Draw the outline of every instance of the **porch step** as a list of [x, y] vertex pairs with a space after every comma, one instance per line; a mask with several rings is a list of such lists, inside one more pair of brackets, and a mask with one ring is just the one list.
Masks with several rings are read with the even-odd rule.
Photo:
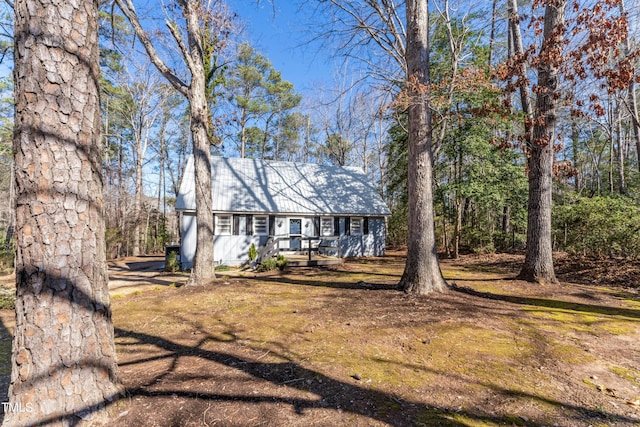
[[343, 259], [335, 257], [318, 255], [314, 255], [310, 261], [307, 255], [283, 255], [287, 260], [287, 266], [292, 267], [305, 267], [316, 266], [337, 265], [343, 263]]

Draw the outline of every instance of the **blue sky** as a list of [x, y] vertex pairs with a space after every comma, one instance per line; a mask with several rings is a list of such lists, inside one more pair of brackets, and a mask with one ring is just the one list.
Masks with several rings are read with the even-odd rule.
[[261, 0], [258, 4], [253, 0], [227, 0], [231, 7], [247, 25], [246, 32], [250, 42], [259, 52], [268, 57], [276, 69], [282, 72], [283, 78], [293, 83], [297, 91], [306, 92], [319, 85], [323, 84], [327, 85], [332, 79], [331, 57], [321, 52], [316, 44], [306, 44], [312, 36], [311, 19], [308, 11], [310, 7], [300, 8], [297, 1], [291, 0], [274, 0], [273, 5], [267, 0]]

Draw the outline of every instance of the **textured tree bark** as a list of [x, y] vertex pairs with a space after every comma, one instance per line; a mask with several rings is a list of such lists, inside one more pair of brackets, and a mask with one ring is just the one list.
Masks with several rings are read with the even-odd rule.
[[185, 2], [185, 14], [187, 25], [190, 60], [191, 81], [189, 95], [189, 102], [191, 109], [191, 131], [194, 147], [194, 162], [196, 201], [197, 243], [191, 275], [188, 284], [198, 284], [215, 278], [214, 249], [214, 223], [211, 175], [210, 144], [208, 136], [209, 112], [206, 96], [206, 87], [203, 52], [198, 15], [200, 5], [197, 0], [190, 0]]
[[423, 294], [446, 290], [446, 283], [442, 275], [437, 257], [433, 203], [433, 180], [431, 136], [431, 115], [429, 107], [428, 92], [425, 85], [429, 82], [428, 0], [408, 0], [406, 4], [407, 24], [407, 38], [406, 59], [408, 70], [408, 80], [416, 79], [408, 85], [417, 87], [409, 88], [411, 100], [408, 111], [408, 195], [409, 199], [408, 214], [408, 227], [409, 233], [407, 259], [404, 272], [399, 284], [399, 288], [410, 293]]
[[15, 3], [15, 83], [16, 105], [14, 143], [17, 194], [16, 325], [13, 344], [11, 384], [9, 390], [9, 407], [5, 409], [4, 425], [75, 425], [81, 417], [99, 420], [105, 415], [102, 408], [118, 394], [115, 352], [107, 280], [105, 252], [101, 168], [98, 44], [98, 1], [24, 0]]
[[541, 89], [537, 91], [535, 113], [537, 118], [534, 122], [532, 139], [529, 148], [529, 173], [528, 177], [529, 185], [527, 234], [527, 245], [524, 265], [519, 275], [520, 279], [541, 283], [557, 283], [553, 266], [551, 222], [552, 204], [552, 190], [555, 132], [555, 127], [557, 120], [556, 111], [559, 87], [558, 65], [561, 60], [565, 26], [564, 16], [566, 1], [548, 2], [545, 10], [544, 35], [540, 55], [541, 60], [538, 69], [538, 85]]

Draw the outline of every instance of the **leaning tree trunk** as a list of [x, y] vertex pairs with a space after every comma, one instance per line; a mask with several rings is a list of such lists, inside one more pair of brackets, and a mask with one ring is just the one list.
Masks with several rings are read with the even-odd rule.
[[403, 291], [419, 294], [427, 294], [434, 291], [442, 291], [447, 287], [438, 263], [436, 247], [432, 183], [433, 177], [431, 135], [431, 116], [427, 86], [429, 78], [428, 0], [408, 0], [406, 4], [407, 24], [407, 41], [406, 58], [408, 70], [408, 89], [411, 101], [408, 110], [408, 228], [409, 232], [407, 261], [399, 286]]
[[545, 10], [544, 39], [540, 54], [541, 61], [538, 67], [538, 85], [541, 89], [537, 91], [535, 119], [528, 161], [529, 169], [528, 180], [529, 184], [527, 236], [527, 243], [525, 261], [519, 277], [524, 280], [541, 283], [556, 283], [552, 254], [552, 236], [551, 227], [553, 172], [555, 129], [557, 120], [556, 111], [558, 101], [559, 81], [558, 68], [562, 59], [562, 52], [564, 36], [564, 13], [566, 0], [548, 3]]
[[5, 410], [4, 425], [76, 425], [81, 418], [100, 419], [104, 414], [103, 407], [117, 395], [116, 363], [106, 270], [101, 168], [98, 43], [98, 1], [24, 0], [15, 2], [15, 122], [14, 145], [17, 190], [16, 323], [13, 345], [11, 384], [9, 390], [9, 406]]

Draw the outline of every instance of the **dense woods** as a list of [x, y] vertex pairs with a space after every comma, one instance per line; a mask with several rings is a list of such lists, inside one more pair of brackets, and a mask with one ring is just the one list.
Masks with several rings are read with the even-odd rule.
[[[554, 251], [574, 251], [584, 255], [638, 257], [637, 209], [640, 205], [639, 123], [637, 109], [637, 4], [626, 1], [586, 1], [555, 5], [564, 19], [547, 30], [551, 2], [494, 2], [434, 1], [430, 5], [430, 79], [420, 87], [429, 92], [432, 126], [434, 213], [438, 252], [453, 257], [465, 252], [522, 251], [526, 246], [532, 206], [528, 192], [540, 187], [535, 182], [536, 167], [531, 163], [539, 151], [547, 153], [548, 197], [552, 199], [546, 244]], [[407, 243], [407, 120], [404, 6], [381, 2], [337, 2], [320, 0], [307, 2], [318, 25], [310, 28], [307, 49], [330, 50], [330, 55], [348, 60], [333, 88], [302, 93], [287, 80], [287, 69], [277, 70], [266, 55], [250, 44], [251, 33], [228, 5], [213, 1], [211, 11], [201, 13], [200, 27], [207, 45], [205, 52], [208, 143], [216, 155], [362, 166], [390, 207], [388, 245], [401, 246]], [[127, 19], [106, 3], [100, 15], [102, 131], [107, 254], [110, 258], [162, 251], [165, 244], [179, 243], [180, 238], [173, 206], [186, 157], [193, 151], [190, 109], [175, 87], [189, 66], [167, 44], [182, 27], [180, 12], [169, 3], [166, 13], [174, 19], [169, 27], [155, 24], [153, 10], [137, 11], [159, 55], [171, 68], [174, 80], [167, 80], [150, 62]], [[6, 75], [1, 83], [0, 175], [3, 209], [0, 218], [3, 268], [11, 264], [13, 231], [11, 173], [12, 80]], [[5, 5], [2, 19], [5, 36], [9, 36], [12, 10]], [[605, 208], [608, 222], [627, 226], [591, 226]], [[11, 39], [4, 37], [3, 64], [11, 61]], [[541, 98], [546, 94], [554, 101], [552, 122]], [[549, 127], [541, 140], [540, 127]]]

